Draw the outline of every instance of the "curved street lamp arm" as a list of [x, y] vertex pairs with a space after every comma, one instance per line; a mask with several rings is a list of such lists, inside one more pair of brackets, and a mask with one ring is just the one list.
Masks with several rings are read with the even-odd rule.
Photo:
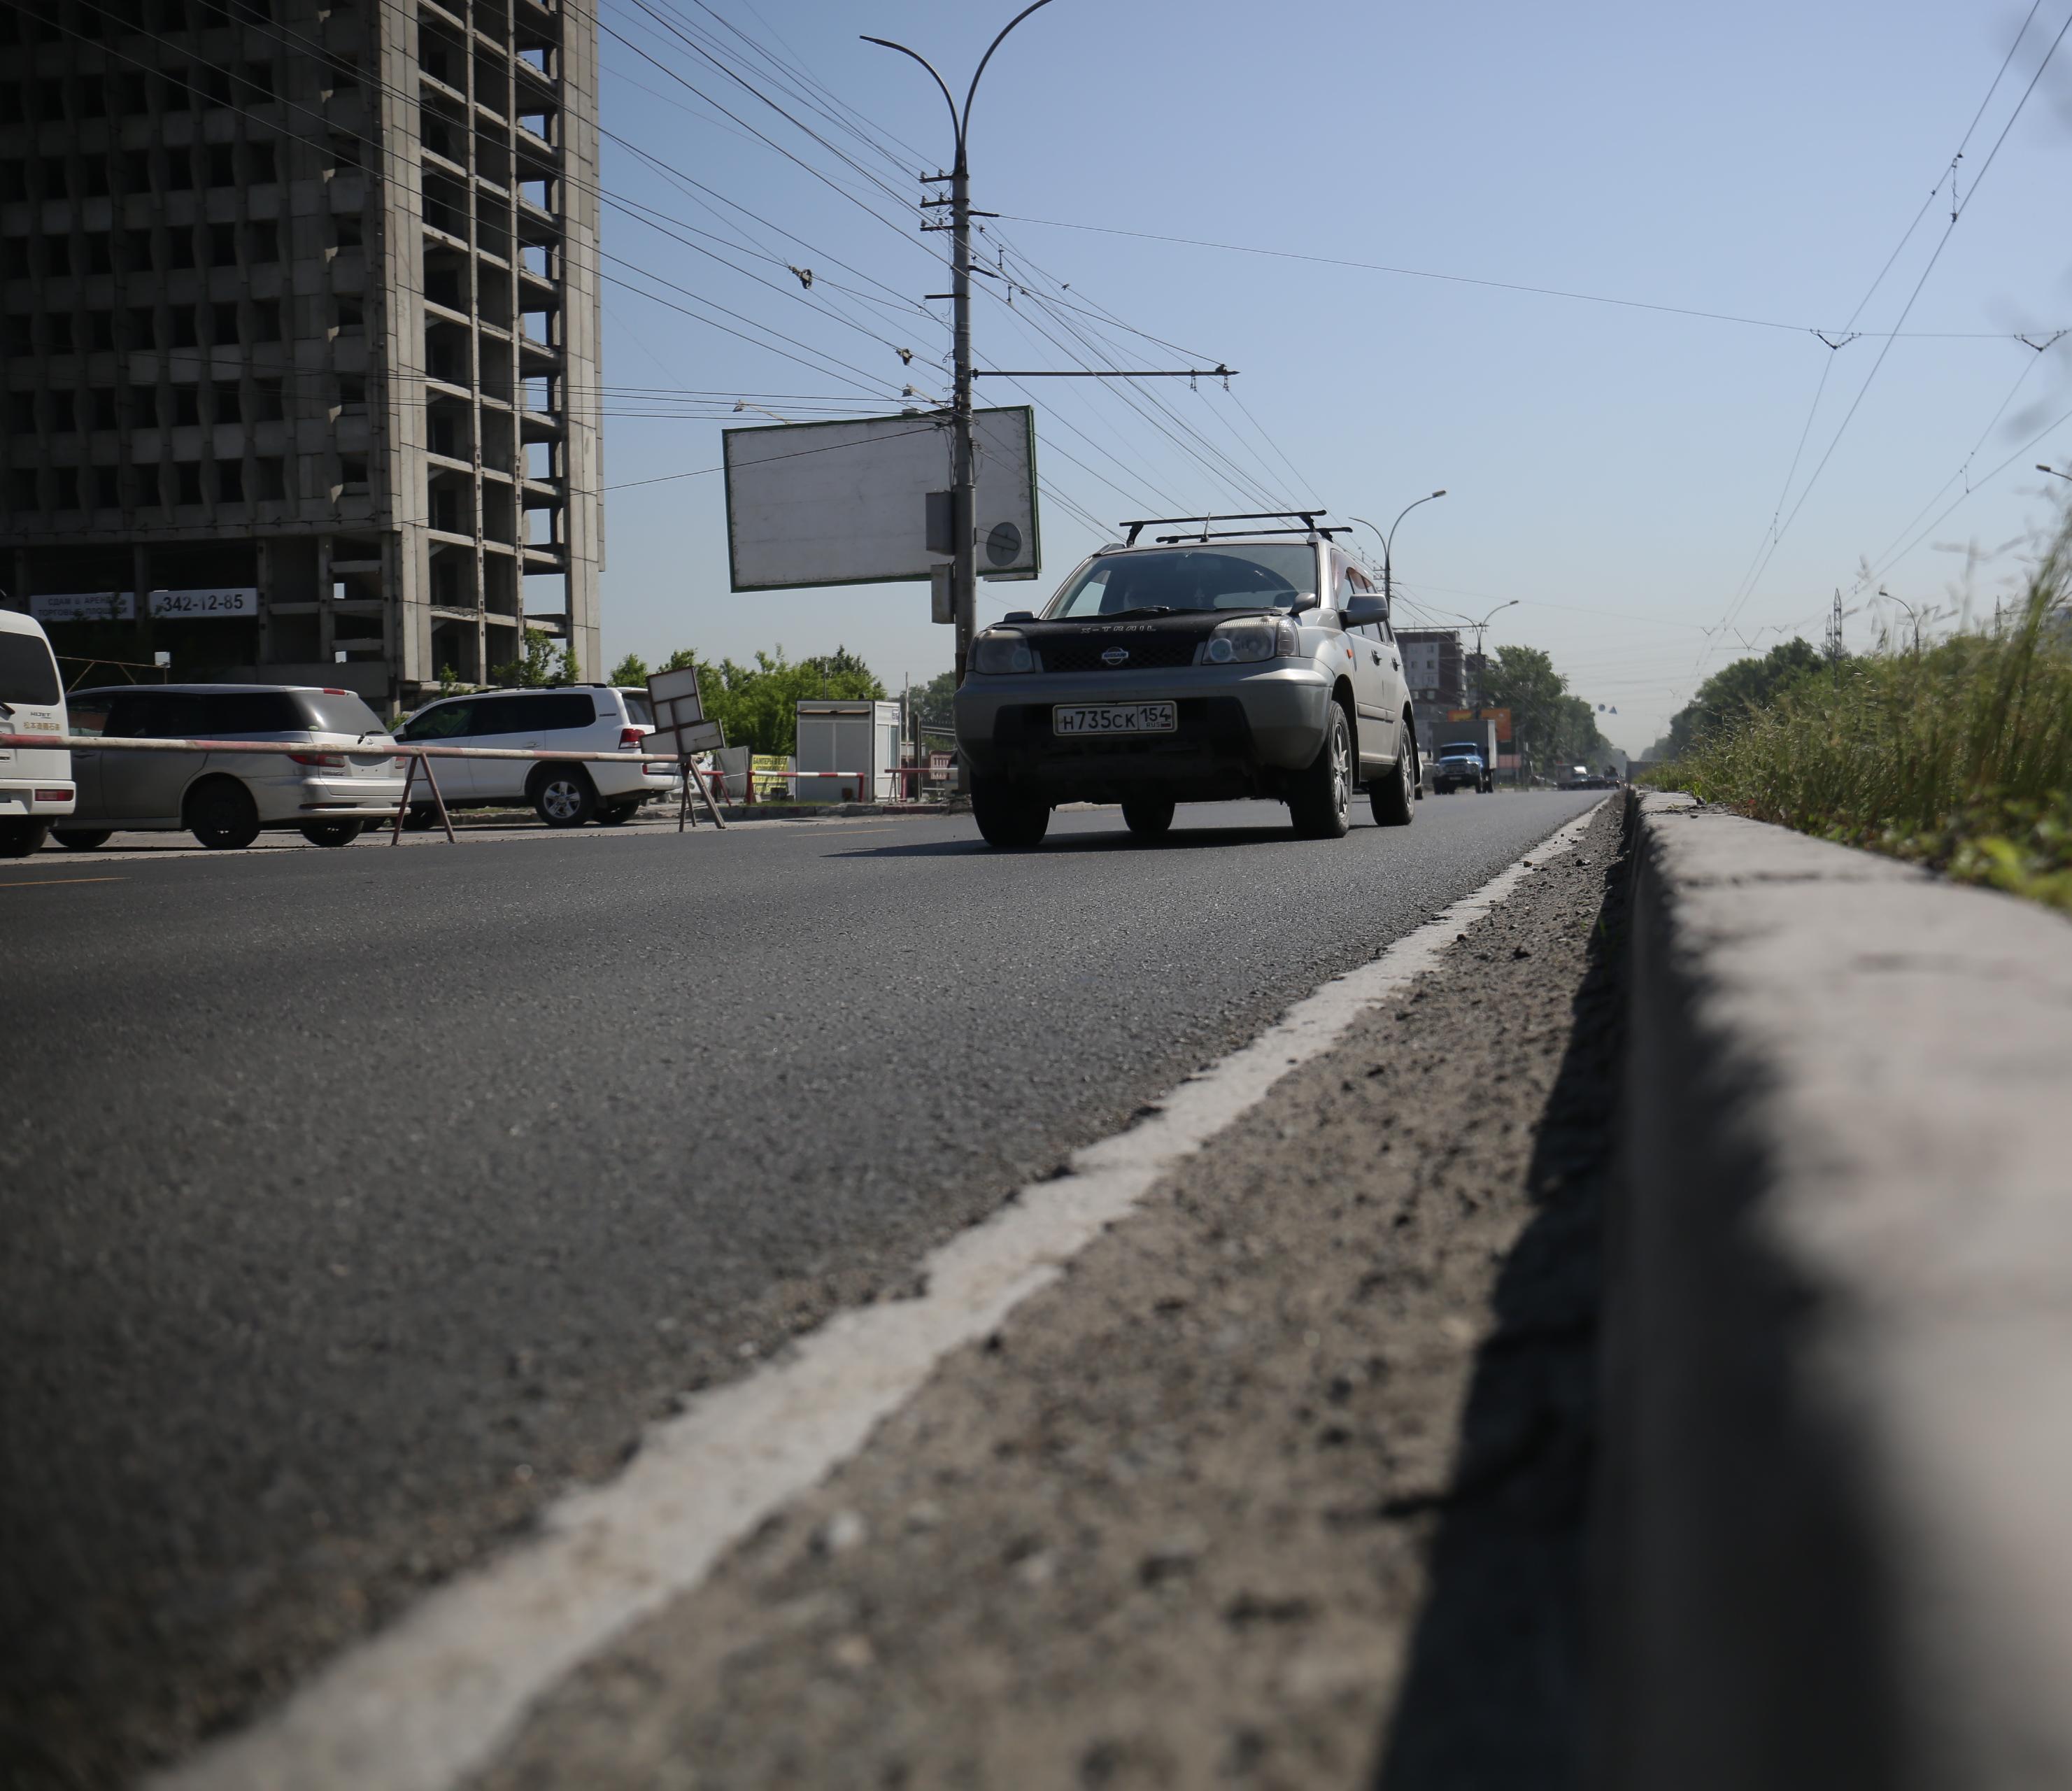
[[1024, 19], [1047, 3], [1050, 0], [1034, 0], [1034, 3], [1026, 7], [1007, 24], [996, 37], [979, 63], [968, 89], [958, 137], [960, 150], [968, 130], [971, 108], [980, 80], [993, 55], [1007, 35]]
[[1444, 490], [1440, 490], [1415, 500], [1405, 507], [1392, 525], [1385, 540], [1385, 555], [1388, 553], [1392, 546], [1392, 536], [1403, 519], [1409, 512], [1424, 503], [1429, 502], [1445, 495]]
[[930, 74], [941, 92], [949, 109], [960, 160], [963, 158], [963, 128], [954, 99], [942, 76], [925, 58], [907, 47], [890, 40], [860, 34], [861, 40], [904, 54], [921, 64]]

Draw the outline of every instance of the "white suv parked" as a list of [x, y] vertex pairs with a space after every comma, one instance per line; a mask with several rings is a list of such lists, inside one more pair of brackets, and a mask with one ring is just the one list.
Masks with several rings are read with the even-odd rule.
[[[396, 732], [400, 741], [461, 747], [553, 751], [632, 751], [654, 727], [652, 712], [644, 689], [576, 685], [547, 690], [489, 690], [440, 699], [415, 712]], [[680, 796], [681, 782], [670, 765], [439, 758], [430, 762], [447, 807], [530, 805], [549, 827], [573, 827], [594, 819], [606, 826], [624, 823], [648, 801]], [[413, 788], [409, 826], [432, 826], [437, 813], [421, 776]]]

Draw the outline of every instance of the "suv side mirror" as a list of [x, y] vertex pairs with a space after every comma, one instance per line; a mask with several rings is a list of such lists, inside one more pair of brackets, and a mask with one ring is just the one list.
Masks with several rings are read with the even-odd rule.
[[1347, 598], [1339, 611], [1344, 627], [1350, 628], [1383, 623], [1388, 619], [1388, 605], [1380, 595], [1370, 594], [1354, 594]]

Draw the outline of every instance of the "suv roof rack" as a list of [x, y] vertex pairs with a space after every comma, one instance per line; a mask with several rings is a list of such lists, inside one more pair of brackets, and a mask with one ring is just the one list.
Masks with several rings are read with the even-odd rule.
[[1158, 538], [1162, 541], [1194, 538], [1211, 539], [1207, 525], [1219, 521], [1283, 521], [1290, 518], [1299, 519], [1302, 527], [1248, 531], [1223, 531], [1223, 537], [1249, 533], [1332, 533], [1318, 529], [1315, 518], [1329, 514], [1322, 506], [1265, 513], [1223, 513], [1133, 520], [1121, 525], [1128, 532], [1124, 546], [1134, 546], [1140, 533], [1145, 527], [1182, 525], [1200, 525], [1199, 531], [1190, 528], [1185, 534]]
[[1308, 527], [1286, 527], [1228, 531], [1202, 531], [1182, 534], [1162, 535], [1153, 538], [1160, 546], [1188, 541], [1203, 541], [1228, 538], [1248, 538], [1262, 535], [1289, 534], [1332, 539], [1337, 533], [1350, 532], [1348, 527], [1314, 525]]

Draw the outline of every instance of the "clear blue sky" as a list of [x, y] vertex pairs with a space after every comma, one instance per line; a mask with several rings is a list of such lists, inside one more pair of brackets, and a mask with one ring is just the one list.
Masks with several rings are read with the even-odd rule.
[[[1916, 606], [1992, 605], [2054, 513], [2044, 459], [2072, 468], [2072, 422], [2023, 446], [2072, 407], [2072, 336], [2040, 355], [2010, 338], [2072, 324], [2072, 256], [2062, 225], [2072, 147], [2072, 37], [2015, 114], [2072, 1], [1948, 6], [1910, 0], [1751, 0], [1732, 8], [1594, 2], [1577, 8], [1167, 6], [1056, 0], [1015, 31], [985, 76], [972, 131], [976, 204], [1004, 214], [983, 247], [1051, 303], [980, 301], [980, 364], [1053, 367], [1074, 354], [1178, 366], [1187, 357], [1065, 307], [1083, 304], [1240, 373], [1232, 393], [1049, 381], [1037, 389], [1046, 570], [1040, 584], [983, 586], [980, 620], [1050, 591], [1121, 517], [1303, 500], [1380, 521], [1440, 485], [1397, 536], [1397, 574], [1411, 605], [1478, 615], [1510, 598], [1490, 639], [1544, 646], [1627, 749], [1644, 749], [1704, 673], [1744, 650], [1718, 624], [1819, 637], [1832, 591], [1844, 590], [1852, 644], [1871, 639], [1879, 583]], [[1013, 7], [907, 0], [602, 0], [604, 185], [746, 274], [606, 206], [606, 652], [859, 651], [893, 688], [947, 668], [952, 648], [919, 584], [742, 596], [728, 591], [721, 480], [658, 477], [713, 465], [738, 396], [788, 418], [895, 410], [901, 385], [945, 390], [948, 307], [916, 303], [948, 284], [911, 209], [920, 171], [948, 166], [948, 112], [919, 67], [857, 40], [866, 31], [921, 49], [958, 87]], [[1149, 233], [1729, 315], [1784, 329], [1107, 233]], [[824, 84], [815, 104], [861, 113], [890, 161], [804, 108], [744, 37]], [[701, 42], [857, 163], [845, 161], [697, 53]], [[1810, 331], [1891, 331], [1941, 245], [1904, 327], [1922, 335], [1825, 347]], [[1948, 164], [1960, 143], [1959, 221], [1950, 228]], [[782, 263], [815, 270], [810, 294]]]

